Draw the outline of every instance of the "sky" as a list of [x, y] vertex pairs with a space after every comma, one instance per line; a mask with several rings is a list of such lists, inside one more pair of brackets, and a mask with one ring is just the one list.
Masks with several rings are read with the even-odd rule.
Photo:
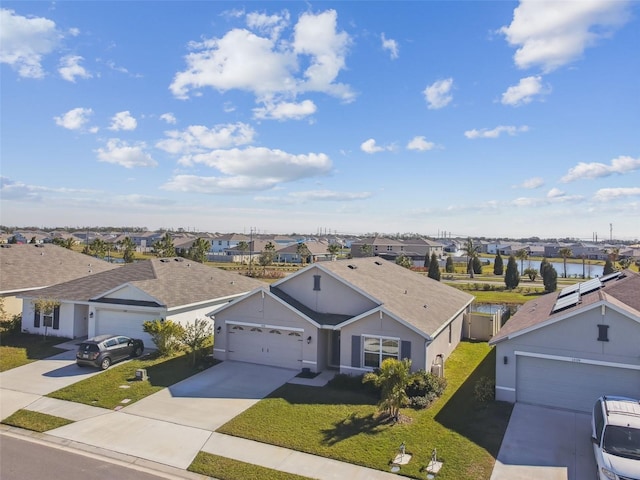
[[149, 1], [105, 2], [2, 2], [0, 14], [0, 224], [7, 226], [68, 227], [123, 226], [195, 231], [250, 233], [416, 233], [432, 236], [524, 237], [634, 240], [640, 235], [640, 2], [588, 0], [574, 1], [505, 1], [195, 2]]

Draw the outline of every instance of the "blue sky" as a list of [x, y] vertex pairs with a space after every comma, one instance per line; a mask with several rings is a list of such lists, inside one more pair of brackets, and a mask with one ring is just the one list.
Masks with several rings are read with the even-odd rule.
[[370, 232], [469, 235], [499, 237], [540, 236], [608, 239], [612, 223], [614, 239], [640, 238], [640, 3], [620, 1], [524, 1], [516, 2], [70, 2], [2, 2], [0, 31], [1, 93], [1, 224], [23, 226], [139, 226], [219, 232], [314, 233], [321, 231], [356, 234]]

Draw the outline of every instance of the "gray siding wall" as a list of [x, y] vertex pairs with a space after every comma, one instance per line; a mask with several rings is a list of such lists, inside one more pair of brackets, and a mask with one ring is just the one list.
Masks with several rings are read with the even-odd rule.
[[[442, 355], [445, 361], [459, 343], [463, 336], [464, 320], [463, 322], [464, 313], [461, 313], [446, 326], [442, 330], [433, 340], [433, 342], [428, 346], [427, 351], [426, 366], [422, 367], [429, 371], [437, 356]], [[449, 324], [451, 328], [451, 342], [449, 342]]]
[[[496, 399], [514, 402], [516, 398], [516, 351], [521, 351], [575, 358], [635, 365], [640, 365], [640, 357], [638, 357], [638, 340], [640, 336], [640, 323], [608, 307], [604, 307], [604, 315], [601, 307], [595, 307], [589, 310], [539, 329], [502, 342], [496, 345]], [[598, 341], [598, 324], [608, 325], [608, 342]], [[504, 364], [505, 355], [508, 363]]]
[[[375, 308], [375, 303], [319, 269], [312, 268], [295, 277], [291, 281], [280, 284], [279, 288], [286, 293], [309, 308], [321, 313], [330, 313], [350, 315], [354, 316]], [[320, 275], [320, 291], [314, 290], [314, 275]]]
[[[411, 341], [412, 371], [416, 371], [425, 368], [425, 338], [386, 315], [380, 316], [379, 312], [375, 312], [369, 316], [344, 327], [341, 331], [340, 371], [343, 373], [358, 375], [370, 370], [370, 369], [352, 367], [352, 336], [369, 335], [398, 338], [402, 341]], [[360, 341], [360, 349], [362, 345]]]

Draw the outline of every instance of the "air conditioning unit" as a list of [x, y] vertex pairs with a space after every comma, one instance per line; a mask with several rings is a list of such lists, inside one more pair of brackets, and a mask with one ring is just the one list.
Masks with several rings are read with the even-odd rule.
[[442, 365], [440, 364], [433, 364], [431, 367], [431, 373], [436, 376], [438, 377], [442, 377]]

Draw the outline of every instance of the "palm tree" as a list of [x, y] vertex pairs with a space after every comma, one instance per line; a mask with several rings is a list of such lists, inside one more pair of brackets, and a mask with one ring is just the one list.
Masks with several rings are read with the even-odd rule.
[[516, 258], [520, 259], [521, 265], [521, 275], [524, 275], [523, 262], [528, 258], [529, 254], [528, 250], [523, 248], [523, 249], [518, 250], [516, 253]]
[[566, 262], [567, 258], [571, 257], [573, 254], [570, 248], [566, 247], [565, 247], [558, 249], [558, 254], [563, 258], [564, 268], [564, 278], [567, 278], [566, 266]]
[[470, 278], [474, 278], [474, 271], [472, 263], [473, 259], [477, 257], [480, 247], [474, 244], [472, 239], [469, 237], [462, 249], [464, 253], [467, 258], [467, 271], [470, 275]]
[[207, 253], [210, 249], [211, 245], [209, 241], [204, 238], [199, 237], [195, 240], [191, 248], [191, 256], [194, 261], [201, 263], [205, 263], [207, 257]]
[[296, 248], [296, 252], [300, 257], [302, 266], [304, 266], [306, 261], [311, 254], [311, 253], [309, 249], [305, 243], [303, 242], [304, 243], [299, 243]]
[[368, 244], [363, 244], [360, 248], [363, 256], [368, 257], [372, 256], [373, 252], [373, 248], [372, 245]]
[[411, 379], [410, 368], [411, 362], [408, 358], [401, 361], [393, 358], [388, 358], [383, 360], [378, 371], [367, 373], [363, 378], [363, 382], [371, 382], [376, 386], [381, 388], [381, 400], [379, 404], [380, 409], [388, 413], [391, 418], [398, 419], [400, 408], [405, 404], [408, 399], [406, 389]]
[[164, 236], [159, 240], [152, 245], [153, 251], [158, 257], [172, 257], [176, 256], [173, 240], [169, 232], [166, 232]]
[[136, 245], [131, 238], [127, 236], [119, 242], [119, 246], [123, 249], [123, 259], [125, 263], [133, 263], [135, 254]]
[[327, 250], [332, 256], [334, 260], [336, 258], [341, 249], [340, 245], [336, 243], [332, 243], [328, 245]]
[[270, 240], [265, 246], [263, 251], [260, 255], [258, 260], [261, 266], [263, 266], [263, 275], [267, 274], [266, 273], [266, 268], [273, 263], [274, 258], [276, 249], [274, 244]]

